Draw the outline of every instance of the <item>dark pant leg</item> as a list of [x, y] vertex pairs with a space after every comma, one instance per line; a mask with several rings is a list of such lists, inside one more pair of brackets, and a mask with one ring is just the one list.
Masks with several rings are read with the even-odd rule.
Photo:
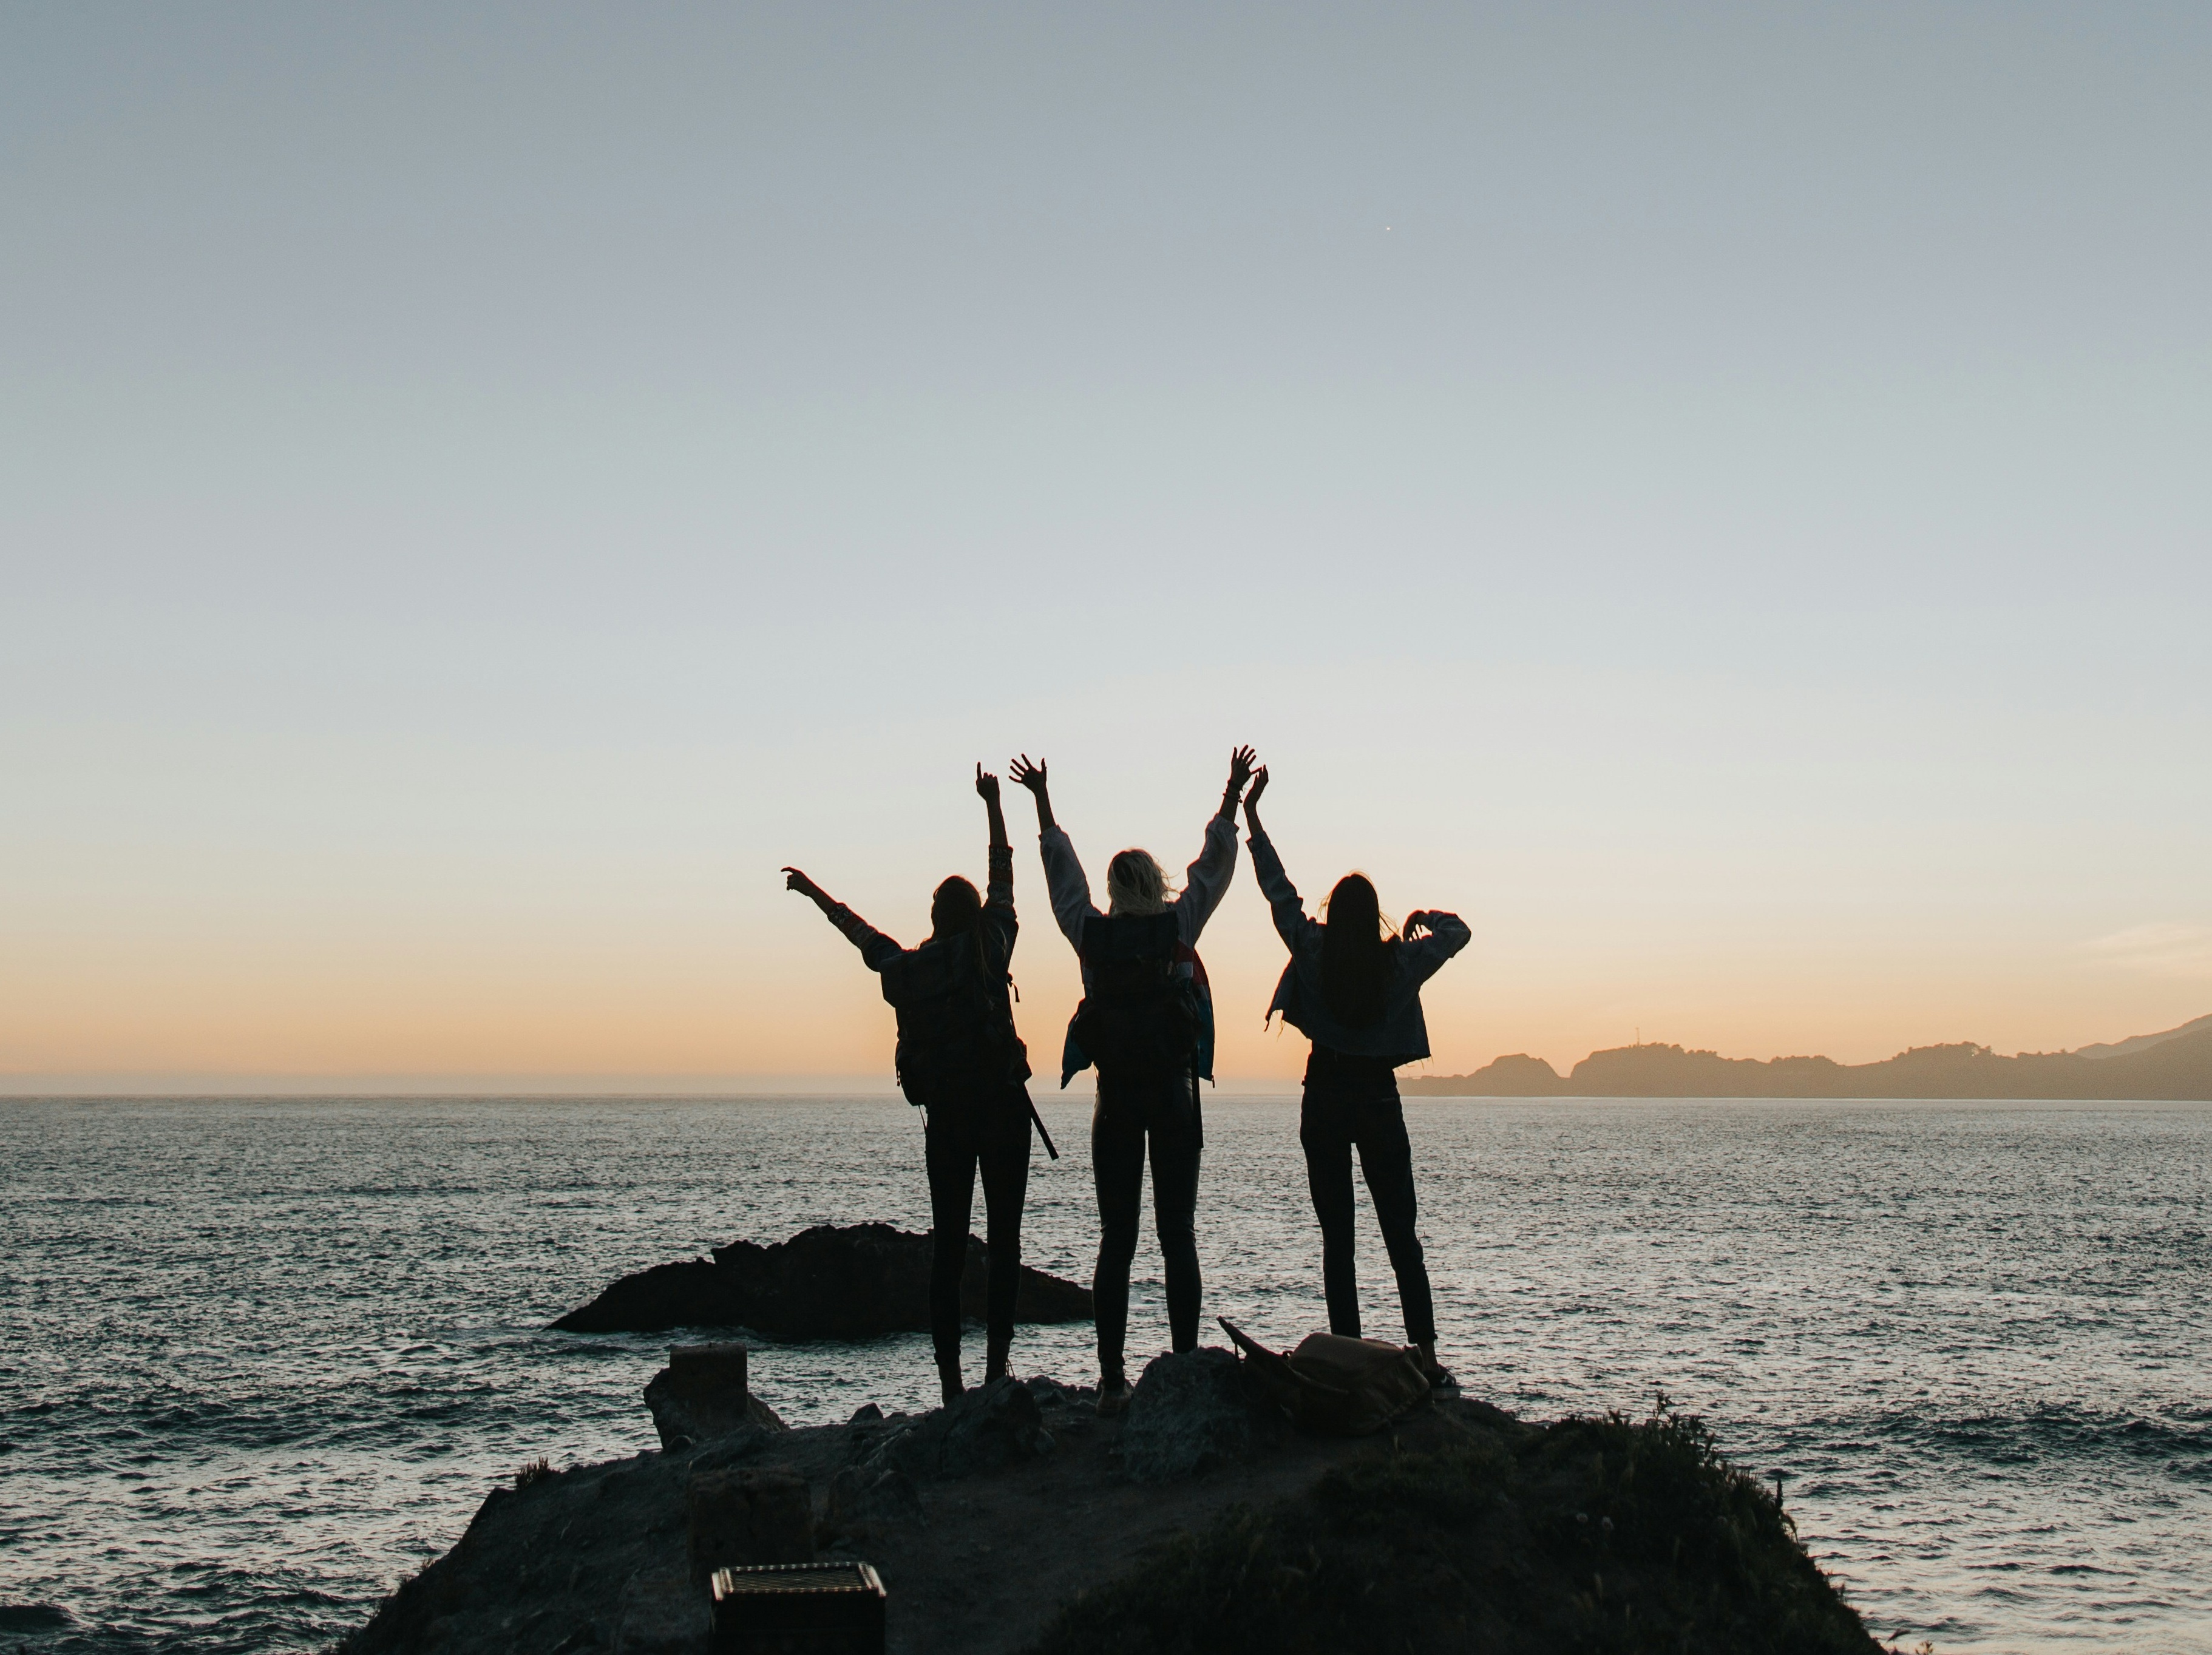
[[1020, 1234], [1030, 1149], [1030, 1123], [1025, 1094], [1017, 1093], [982, 1147], [980, 1160], [986, 1209], [989, 1270], [987, 1306], [988, 1334], [994, 1345], [1002, 1346], [1012, 1339], [1020, 1274]]
[[1102, 1375], [1110, 1379], [1123, 1376], [1129, 1276], [1136, 1244], [1143, 1179], [1146, 1136], [1141, 1112], [1124, 1106], [1102, 1080], [1092, 1127], [1093, 1169], [1100, 1215], [1100, 1241], [1093, 1283], [1096, 1322]]
[[1154, 1189], [1156, 1230], [1161, 1245], [1172, 1350], [1179, 1353], [1196, 1349], [1202, 1287], [1194, 1234], [1194, 1219], [1201, 1153], [1196, 1123], [1196, 1099], [1188, 1094], [1195, 1082], [1186, 1077], [1165, 1083], [1161, 1106], [1150, 1118], [1150, 1156]]
[[939, 1362], [957, 1360], [961, 1340], [960, 1285], [966, 1254], [977, 1158], [975, 1137], [954, 1121], [933, 1112], [926, 1130], [926, 1161], [931, 1191], [932, 1218], [931, 1324], [935, 1354]]
[[1310, 1192], [1322, 1234], [1323, 1283], [1331, 1331], [1340, 1336], [1359, 1337], [1361, 1328], [1354, 1248], [1354, 1197], [1352, 1178], [1351, 1139], [1341, 1102], [1325, 1088], [1309, 1084], [1303, 1097], [1300, 1137], [1307, 1163]]
[[1433, 1303], [1422, 1247], [1416, 1231], [1416, 1200], [1408, 1137], [1400, 1100], [1395, 1095], [1362, 1101], [1358, 1110], [1357, 1131], [1362, 1171], [1374, 1205], [1399, 1288], [1409, 1343], [1431, 1343], [1435, 1338]]

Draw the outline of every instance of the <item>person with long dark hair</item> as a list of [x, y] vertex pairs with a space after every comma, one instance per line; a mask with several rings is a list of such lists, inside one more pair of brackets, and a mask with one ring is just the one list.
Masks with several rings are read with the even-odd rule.
[[1203, 1132], [1197, 1082], [1212, 1078], [1212, 996], [1194, 945], [1233, 876], [1237, 850], [1234, 811], [1252, 767], [1253, 750], [1241, 746], [1232, 755], [1227, 789], [1180, 894], [1174, 892], [1156, 858], [1139, 848], [1117, 852], [1108, 865], [1108, 912], [1100, 914], [1072, 841], [1053, 817], [1045, 765], [1018, 757], [1010, 767], [1012, 779], [1032, 791], [1037, 809], [1042, 858], [1055, 919], [1079, 955], [1085, 993], [1064, 1044], [1061, 1085], [1095, 1064], [1098, 1075], [1091, 1146], [1102, 1231], [1093, 1282], [1101, 1377], [1098, 1411], [1110, 1416], [1126, 1409], [1131, 1393], [1124, 1361], [1129, 1276], [1136, 1245], [1148, 1147], [1152, 1176], [1155, 1222], [1163, 1254], [1172, 1350], [1196, 1348], [1201, 1285], [1194, 1227]]
[[1323, 908], [1326, 924], [1310, 919], [1262, 827], [1258, 808], [1269, 773], [1261, 767], [1244, 801], [1254, 872], [1291, 956], [1269, 1009], [1312, 1041], [1304, 1077], [1300, 1131], [1313, 1206], [1322, 1232], [1324, 1288], [1332, 1333], [1358, 1337], [1361, 1326], [1354, 1253], [1352, 1153], [1356, 1147], [1398, 1284], [1408, 1337], [1432, 1385], [1452, 1383], [1436, 1361], [1433, 1300], [1416, 1224], [1416, 1202], [1410, 1144], [1394, 1070], [1431, 1055], [1419, 993], [1421, 985], [1469, 941], [1470, 930], [1456, 915], [1431, 909], [1407, 915], [1401, 936], [1389, 927], [1371, 881], [1356, 871], [1338, 881]]
[[931, 1191], [933, 1258], [930, 1287], [932, 1333], [943, 1397], [948, 1403], [962, 1393], [960, 1282], [965, 1263], [975, 1182], [980, 1166], [988, 1217], [987, 1382], [1007, 1375], [1020, 1268], [1020, 1229], [1028, 1170], [1033, 1110], [1025, 1083], [1031, 1071], [1010, 1009], [1010, 964], [1018, 930], [1012, 896], [1012, 858], [1001, 811], [999, 779], [977, 766], [975, 787], [986, 803], [989, 830], [988, 897], [961, 875], [945, 878], [932, 894], [930, 937], [908, 950], [832, 899], [800, 870], [787, 867], [787, 888], [809, 897], [861, 953], [897, 1015], [896, 1076], [906, 1097], [925, 1113], [925, 1160]]

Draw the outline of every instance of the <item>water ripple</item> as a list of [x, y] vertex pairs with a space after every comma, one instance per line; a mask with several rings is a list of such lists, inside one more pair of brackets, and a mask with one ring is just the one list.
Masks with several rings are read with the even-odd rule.
[[[667, 1340], [548, 1334], [543, 1325], [625, 1270], [819, 1222], [927, 1222], [915, 1120], [896, 1101], [550, 1102], [9, 1102], [0, 1121], [0, 1639], [40, 1655], [320, 1648], [460, 1531], [489, 1486], [541, 1454], [559, 1464], [632, 1452], [653, 1442], [639, 1395]], [[1826, 1104], [1422, 1101], [1408, 1106], [1444, 1345], [1470, 1391], [1529, 1413], [1647, 1406], [1656, 1391], [1710, 1417], [1747, 1469], [1783, 1474], [1800, 1532], [1883, 1635], [1952, 1651], [2212, 1651], [2212, 1596], [2201, 1537], [2211, 1531], [2212, 1109]], [[1210, 1305], [1285, 1343], [1319, 1323], [1318, 1256], [1291, 1112], [1276, 1103], [1211, 1100], [1200, 1234]], [[922, 1337], [761, 1349], [757, 1386], [796, 1421], [843, 1418], [860, 1402], [920, 1405], [933, 1375]], [[1043, 1105], [1066, 1159], [1034, 1169], [1026, 1246], [1040, 1267], [1085, 1277], [1096, 1236], [1081, 1105]], [[1087, 1329], [1025, 1331], [1023, 1361], [1073, 1378], [1090, 1369]], [[1363, 1220], [1360, 1264], [1371, 1333], [1395, 1333], [1395, 1297], [1371, 1221]], [[1132, 1349], [1164, 1337], [1156, 1268], [1140, 1255]]]

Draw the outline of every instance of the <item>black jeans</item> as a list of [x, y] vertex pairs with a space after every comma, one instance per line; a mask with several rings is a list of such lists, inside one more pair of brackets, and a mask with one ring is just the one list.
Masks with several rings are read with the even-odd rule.
[[1123, 1377], [1129, 1278], [1137, 1241], [1144, 1171], [1148, 1144], [1152, 1173], [1155, 1222], [1164, 1259], [1172, 1349], [1178, 1352], [1196, 1349], [1201, 1282], [1194, 1231], [1202, 1137], [1195, 1079], [1188, 1071], [1170, 1079], [1135, 1081], [1100, 1075], [1091, 1140], [1102, 1234], [1093, 1282], [1101, 1374], [1109, 1381]]
[[1018, 1086], [954, 1097], [927, 1108], [925, 1159], [931, 1190], [933, 1253], [929, 1310], [934, 1349], [939, 1363], [958, 1361], [962, 1330], [961, 1281], [966, 1259], [975, 1180], [980, 1165], [985, 1197], [989, 1272], [987, 1293], [987, 1330], [991, 1342], [1003, 1344], [1012, 1338], [1020, 1268], [1020, 1230], [1029, 1165], [1031, 1123], [1026, 1091]]
[[1398, 1283], [1409, 1342], [1421, 1345], [1435, 1339], [1433, 1302], [1421, 1246], [1415, 1230], [1416, 1206], [1410, 1147], [1395, 1077], [1387, 1072], [1353, 1079], [1316, 1075], [1310, 1064], [1303, 1100], [1300, 1138], [1306, 1157], [1311, 1199], [1322, 1231], [1324, 1287], [1332, 1332], [1358, 1337], [1361, 1331], [1354, 1249], [1354, 1195], [1352, 1179], [1352, 1152], [1355, 1145]]

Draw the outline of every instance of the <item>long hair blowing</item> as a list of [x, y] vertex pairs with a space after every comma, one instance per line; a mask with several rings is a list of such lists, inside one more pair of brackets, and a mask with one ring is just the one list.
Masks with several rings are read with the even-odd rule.
[[1381, 912], [1376, 888], [1364, 875], [1354, 872], [1340, 880], [1326, 901], [1321, 966], [1322, 995], [1331, 1014], [1347, 1028], [1362, 1028], [1381, 1021], [1393, 964], [1389, 948], [1397, 937]]
[[1107, 881], [1109, 914], [1116, 916], [1152, 915], [1164, 912], [1170, 888], [1166, 875], [1157, 860], [1146, 851], [1133, 848], [1116, 852], [1109, 865]]

